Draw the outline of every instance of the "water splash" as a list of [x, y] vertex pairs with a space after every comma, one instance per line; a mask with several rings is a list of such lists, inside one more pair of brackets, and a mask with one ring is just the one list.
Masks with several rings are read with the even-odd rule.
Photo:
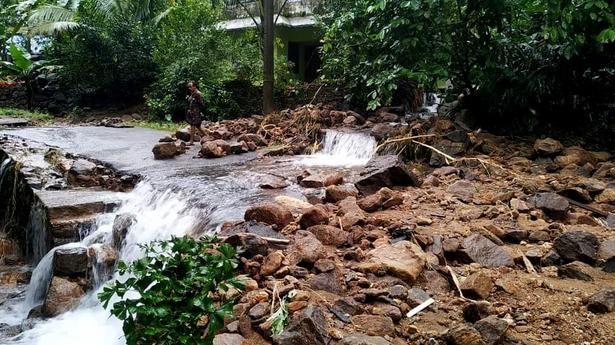
[[347, 132], [328, 130], [325, 135], [323, 142], [323, 149], [315, 154], [307, 156], [300, 160], [300, 164], [315, 166], [340, 166], [347, 167], [365, 165], [374, 154], [376, 147], [376, 142], [374, 138], [367, 133], [355, 132]]

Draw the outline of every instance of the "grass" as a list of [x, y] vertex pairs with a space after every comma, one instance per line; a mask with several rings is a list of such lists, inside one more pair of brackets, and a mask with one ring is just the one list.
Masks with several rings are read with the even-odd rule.
[[171, 132], [175, 132], [188, 126], [184, 123], [162, 122], [153, 121], [147, 120], [133, 120], [124, 123], [137, 127], [146, 128], [164, 131]]
[[13, 108], [4, 108], [0, 107], [0, 117], [10, 117], [23, 118], [44, 121], [53, 121], [53, 116], [47, 113], [38, 111], [32, 111], [23, 109]]

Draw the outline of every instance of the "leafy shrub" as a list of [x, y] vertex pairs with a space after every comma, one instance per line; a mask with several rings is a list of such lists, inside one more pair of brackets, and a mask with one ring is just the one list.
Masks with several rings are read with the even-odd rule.
[[[123, 322], [123, 329], [128, 345], [145, 344], [171, 345], [182, 344], [212, 344], [213, 337], [224, 325], [223, 320], [232, 314], [234, 299], [225, 300], [223, 294], [231, 288], [242, 290], [243, 285], [234, 275], [238, 262], [236, 249], [228, 244], [223, 244], [214, 239], [196, 240], [188, 236], [157, 242], [144, 246], [145, 256], [129, 264], [121, 262], [117, 265], [119, 273], [128, 278], [124, 281], [119, 280], [104, 288], [99, 297], [105, 308], [111, 303], [111, 313]], [[121, 300], [115, 301], [114, 296], [118, 296]]]

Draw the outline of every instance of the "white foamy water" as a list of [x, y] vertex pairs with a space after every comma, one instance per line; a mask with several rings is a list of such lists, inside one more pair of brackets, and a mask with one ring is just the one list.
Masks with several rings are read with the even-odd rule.
[[[116, 215], [127, 213], [133, 214], [137, 221], [130, 228], [126, 237], [125, 245], [119, 254], [120, 260], [129, 262], [143, 256], [139, 244], [145, 244], [155, 240], [161, 240], [194, 232], [200, 223], [199, 211], [189, 205], [188, 199], [177, 193], [169, 191], [161, 193], [146, 183], [139, 183], [116, 212], [99, 216], [93, 231], [79, 243], [65, 246], [95, 246], [112, 243], [112, 226]], [[6, 345], [82, 345], [86, 343], [90, 345], [125, 345], [121, 321], [110, 315], [109, 311], [102, 308], [97, 298], [97, 294], [104, 286], [102, 277], [110, 272], [97, 272], [102, 276], [93, 279], [98, 285], [85, 296], [77, 309], [38, 323], [31, 329], [10, 340]], [[33, 273], [33, 277], [27, 295], [22, 307], [22, 317], [25, 317], [31, 308], [41, 303], [48, 283], [51, 278], [53, 249], [41, 261]], [[119, 278], [116, 272], [113, 279]]]
[[376, 147], [376, 142], [374, 138], [367, 133], [353, 132], [345, 132], [328, 130], [325, 135], [323, 143], [323, 149], [316, 153], [308, 156], [304, 156], [299, 162], [304, 165], [319, 166], [337, 166], [348, 167], [365, 165], [374, 154]]

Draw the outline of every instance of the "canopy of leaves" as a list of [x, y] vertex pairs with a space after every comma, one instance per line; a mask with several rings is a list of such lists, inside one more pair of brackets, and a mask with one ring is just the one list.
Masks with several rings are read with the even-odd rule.
[[224, 298], [225, 294], [230, 288], [243, 290], [243, 283], [234, 277], [238, 262], [236, 249], [228, 244], [222, 244], [213, 239], [197, 240], [190, 237], [178, 237], [167, 241], [155, 242], [144, 247], [145, 251], [144, 257], [129, 264], [119, 263], [118, 269], [123, 278], [104, 288], [99, 297], [106, 309], [111, 304], [111, 313], [122, 321], [127, 345], [146, 344], [172, 345], [181, 344], [211, 344], [215, 335], [224, 325], [224, 319], [232, 314], [234, 300]]

